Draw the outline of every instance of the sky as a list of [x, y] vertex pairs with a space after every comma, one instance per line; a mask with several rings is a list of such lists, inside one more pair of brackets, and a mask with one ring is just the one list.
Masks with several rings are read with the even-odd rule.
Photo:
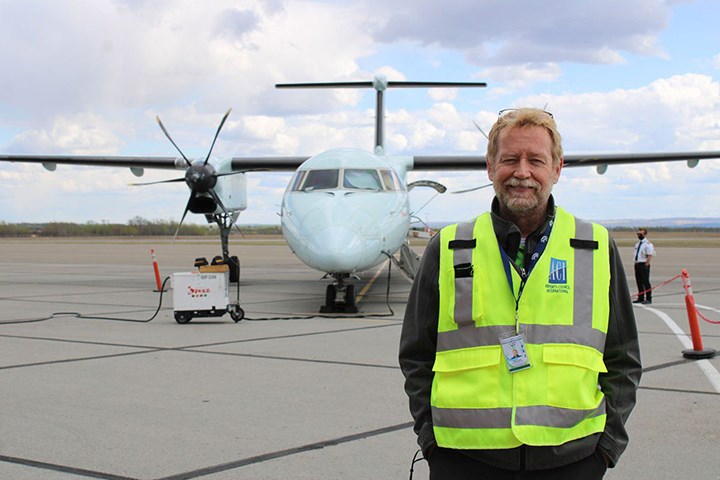
[[[391, 80], [432, 81], [485, 81], [486, 89], [396, 89], [386, 93], [386, 150], [389, 155], [454, 154], [485, 154], [486, 142], [473, 123], [488, 131], [502, 108], [525, 106], [544, 108], [555, 115], [566, 153], [620, 153], [720, 150], [720, 3], [715, 0], [546, 0], [540, 3], [517, 0], [382, 0], [212, 0], [0, 0], [0, 154], [177, 155], [154, 121], [157, 114], [187, 156], [205, 156], [224, 111], [234, 109], [215, 146], [215, 156], [310, 156], [333, 147], [373, 148], [374, 91], [370, 90], [277, 90], [275, 83], [304, 82], [366, 81], [381, 73]], [[189, 193], [184, 183], [131, 187], [127, 183], [178, 177], [177, 172], [148, 170], [140, 181], [128, 169], [60, 166], [53, 173], [33, 164], [1, 163], [0, 168], [0, 222], [69, 222], [124, 223], [138, 216], [150, 220], [179, 221]], [[633, 218], [720, 217], [720, 163], [717, 159], [690, 169], [683, 163], [610, 167], [604, 176], [589, 168], [564, 169], [554, 192], [557, 202], [575, 215], [596, 221]], [[493, 195], [491, 188], [454, 196], [416, 188], [411, 193], [411, 208], [425, 222], [463, 221], [487, 210]], [[291, 173], [248, 173], [248, 209], [240, 216], [239, 224], [279, 224], [278, 209]], [[486, 172], [411, 172], [408, 180], [433, 179], [454, 191], [488, 183]], [[204, 224], [203, 216], [189, 214], [187, 221]]]

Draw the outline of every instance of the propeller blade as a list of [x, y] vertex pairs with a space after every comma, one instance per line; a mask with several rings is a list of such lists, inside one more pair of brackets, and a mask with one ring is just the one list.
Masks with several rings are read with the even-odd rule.
[[485, 132], [473, 118], [473, 122], [476, 127], [487, 140], [489, 140], [489, 138], [487, 134]]
[[236, 171], [223, 173], [215, 174], [216, 178], [227, 176], [241, 174], [241, 173], [245, 173], [249, 170], [244, 170], [240, 171]]
[[216, 133], [204, 162], [204, 164], [207, 164], [209, 160], [210, 156], [220, 132], [224, 124], [232, 110], [231, 108], [227, 110], [227, 111], [223, 117], [217, 130]]
[[173, 240], [174, 241], [176, 240], [184, 220], [189, 210], [190, 205], [195, 195], [195, 191], [192, 191], [190, 197], [186, 206], [183, 214], [176, 230]]
[[191, 167], [191, 163], [185, 155], [173, 140], [160, 119], [159, 116], [156, 116], [156, 120], [159, 125], [161, 129], [165, 135], [180, 154], [184, 159], [185, 160], [187, 165]]
[[233, 225], [241, 235], [245, 239], [244, 234], [243, 232], [237, 224], [233, 222]]
[[457, 191], [449, 192], [452, 194], [458, 194], [465, 193], [485, 188], [494, 185], [491, 183], [477, 187], [475, 187], [468, 189]]
[[219, 197], [215, 192], [214, 189], [209, 189], [208, 192], [214, 200], [221, 208], [226, 215], [228, 215], [228, 212], [226, 208], [222, 202]]
[[149, 182], [139, 183], [130, 183], [127, 185], [132, 186], [141, 186], [152, 185], [156, 184], [169, 183], [184, 182], [186, 178], [182, 177], [184, 178], [179, 178], [166, 180]]

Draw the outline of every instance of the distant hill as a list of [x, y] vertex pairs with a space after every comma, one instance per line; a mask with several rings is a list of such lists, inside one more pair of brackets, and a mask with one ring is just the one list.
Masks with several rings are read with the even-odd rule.
[[[600, 220], [592, 220], [610, 229], [634, 229], [639, 227], [656, 228], [681, 229], [704, 228], [720, 229], [720, 218], [702, 218], [686, 217], [684, 218], [666, 218], [644, 219], [622, 219]], [[430, 222], [430, 226], [436, 230], [450, 224], [458, 222]]]
[[720, 218], [699, 218], [688, 217], [684, 218], [667, 218], [645, 219], [601, 220], [597, 222], [608, 228], [629, 228], [648, 227], [681, 228], [720, 228]]

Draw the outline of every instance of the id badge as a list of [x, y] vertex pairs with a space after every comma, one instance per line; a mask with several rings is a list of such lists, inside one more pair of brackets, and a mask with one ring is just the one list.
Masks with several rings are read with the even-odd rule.
[[505, 360], [510, 373], [514, 373], [531, 367], [525, 346], [524, 339], [522, 334], [516, 334], [513, 332], [502, 336], [499, 338]]

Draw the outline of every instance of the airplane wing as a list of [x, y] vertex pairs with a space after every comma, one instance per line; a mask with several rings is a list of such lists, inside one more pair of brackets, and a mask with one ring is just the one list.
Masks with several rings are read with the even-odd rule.
[[299, 167], [304, 161], [310, 158], [309, 155], [304, 157], [234, 157], [231, 159], [232, 171], [249, 170], [261, 170], [284, 171], [293, 171]]
[[57, 164], [74, 165], [117, 167], [138, 168], [173, 169], [186, 167], [184, 159], [180, 157], [153, 157], [131, 156], [102, 156], [80, 155], [26, 155], [0, 154], [0, 161], [10, 162], [33, 163], [38, 163], [42, 164], [49, 170], [54, 170]]
[[[30, 155], [0, 154], [0, 161], [8, 162], [39, 163], [49, 170], [54, 170], [57, 165], [71, 165], [113, 167], [126, 167], [134, 170], [147, 168], [181, 170], [187, 167], [183, 158], [179, 157], [63, 155]], [[697, 165], [700, 160], [711, 159], [720, 159], [720, 151], [696, 151], [691, 152], [625, 153], [591, 154], [569, 154], [564, 156], [564, 167], [606, 167], [610, 165], [637, 164], [676, 161], [686, 161], [691, 168]], [[483, 170], [487, 169], [485, 155], [415, 155], [413, 170]], [[231, 157], [232, 171], [253, 170], [288, 171], [294, 170], [310, 156], [268, 157]]]
[[[697, 151], [694, 152], [629, 153], [587, 154], [574, 154], [564, 155], [564, 167], [588, 167], [593, 166], [597, 167], [598, 173], [604, 173], [609, 165], [636, 164], [676, 161], [686, 161], [690, 168], [695, 167], [701, 159], [720, 159], [720, 151]], [[413, 170], [485, 170], [487, 166], [485, 156], [479, 155], [458, 156], [438, 155], [413, 156], [414, 162]]]
[[[115, 167], [123, 167], [130, 168], [136, 176], [141, 176], [144, 168], [159, 169], [183, 170], [188, 167], [183, 157], [139, 156], [103, 156], [81, 155], [32, 155], [0, 154], [0, 162], [40, 163], [48, 170], [54, 171], [57, 165], [69, 165]], [[232, 171], [263, 170], [294, 170], [309, 157], [232, 157], [231, 161]]]

